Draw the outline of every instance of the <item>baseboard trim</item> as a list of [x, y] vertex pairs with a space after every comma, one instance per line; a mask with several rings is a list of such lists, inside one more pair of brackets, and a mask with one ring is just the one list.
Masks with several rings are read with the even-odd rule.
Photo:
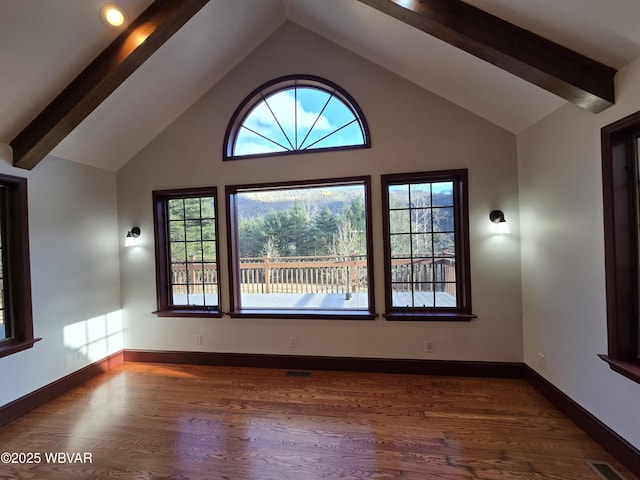
[[354, 371], [359, 372], [503, 378], [523, 378], [551, 402], [565, 415], [633, 473], [640, 478], [640, 451], [579, 405], [547, 380], [525, 364], [513, 362], [484, 362], [408, 359], [398, 359], [280, 355], [138, 350], [122, 350], [51, 383], [0, 408], [0, 426], [5, 425], [74, 388], [126, 362], [205, 365], [310, 370]]
[[528, 366], [524, 365], [524, 379], [560, 410], [566, 416], [627, 468], [635, 475], [640, 477], [640, 451], [624, 439], [547, 380]]
[[184, 364], [247, 367], [312, 370], [350, 371], [380, 373], [411, 374], [504, 378], [523, 378], [522, 363], [458, 361], [407, 359], [337, 357], [255, 354], [169, 351], [124, 350], [124, 362]]
[[122, 350], [97, 362], [91, 364], [53, 382], [7, 404], [0, 408], [0, 427], [7, 424], [34, 409], [46, 403], [80, 385], [98, 376], [122, 363], [124, 356]]

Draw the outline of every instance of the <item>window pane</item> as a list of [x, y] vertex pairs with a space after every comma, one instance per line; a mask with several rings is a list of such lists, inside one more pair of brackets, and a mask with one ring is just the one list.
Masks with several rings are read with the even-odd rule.
[[415, 232], [432, 232], [432, 208], [419, 208], [411, 210], [411, 218], [412, 230]]
[[391, 258], [404, 258], [411, 257], [411, 234], [398, 234], [391, 236]]
[[446, 208], [436, 208], [432, 209], [433, 223], [433, 230], [437, 232], [453, 232], [454, 228], [454, 209], [450, 207]]
[[411, 184], [410, 187], [411, 203], [411, 207], [417, 208], [422, 207], [427, 207], [431, 206], [431, 183], [419, 183], [417, 184]]
[[202, 220], [202, 240], [215, 240], [215, 220], [213, 218], [209, 219]]
[[298, 115], [297, 124], [298, 128], [297, 147], [299, 149], [309, 148], [310, 145], [337, 128], [337, 126], [333, 125], [325, 113], [326, 107], [331, 98], [331, 94], [329, 92], [313, 88], [297, 88], [298, 104]]
[[413, 307], [413, 295], [412, 291], [411, 284], [402, 284], [394, 283], [392, 287], [392, 301], [394, 307]]
[[416, 283], [413, 285], [414, 289], [414, 306], [423, 308], [426, 307], [434, 307], [434, 283]]
[[184, 203], [183, 199], [173, 199], [168, 201], [169, 211], [169, 220], [180, 220], [184, 219]]
[[434, 247], [434, 256], [444, 256], [453, 255], [455, 252], [455, 242], [454, 233], [436, 233], [433, 235]]
[[[294, 149], [291, 141], [287, 134], [291, 135], [292, 130], [294, 123], [295, 110], [293, 96], [283, 92], [279, 92], [270, 97], [267, 101], [260, 102], [248, 116], [243, 123], [243, 132], [253, 132], [265, 140], [279, 150], [285, 150]], [[268, 153], [268, 150], [258, 153]]]
[[406, 184], [402, 185], [389, 185], [388, 190], [389, 205], [391, 209], [404, 209], [409, 208], [409, 185]]
[[185, 240], [185, 221], [171, 221], [169, 225], [169, 229], [170, 241], [176, 241]]
[[389, 212], [390, 229], [390, 233], [410, 233], [410, 210], [393, 210]]
[[201, 200], [201, 206], [202, 218], [212, 219], [215, 218], [215, 201], [213, 197], [202, 197]]
[[369, 310], [367, 222], [364, 181], [355, 183], [311, 185], [297, 188], [255, 188], [234, 193], [236, 200], [237, 230], [234, 234], [237, 238], [239, 275], [234, 288], [239, 292], [240, 308], [262, 309], [365, 310]]
[[186, 249], [189, 263], [190, 262], [202, 261], [203, 257], [202, 242], [186, 242]]
[[216, 258], [216, 243], [213, 241], [202, 242], [202, 253], [203, 251], [202, 260], [205, 262], [215, 262]]
[[184, 306], [188, 305], [186, 291], [186, 285], [174, 285], [172, 288], [172, 304], [179, 306]]
[[201, 224], [201, 220], [186, 220], [184, 224], [186, 231], [186, 241], [199, 241], [202, 237]]
[[318, 149], [323, 148], [329, 148], [362, 144], [363, 142], [363, 135], [359, 125], [354, 119], [353, 123], [343, 126], [341, 126], [334, 130], [319, 137], [310, 147]]
[[181, 262], [185, 262], [187, 259], [186, 246], [184, 242], [176, 242], [171, 244], [170, 248], [171, 252], [171, 263]]
[[242, 128], [236, 138], [234, 153], [235, 156], [242, 156], [259, 154], [283, 152], [287, 150], [285, 146], [265, 138], [249, 130]]
[[457, 306], [455, 290], [455, 283], [440, 284], [440, 288], [435, 295], [436, 307], [455, 307]]
[[422, 257], [433, 254], [433, 239], [434, 235], [430, 234], [416, 234], [412, 236], [412, 255], [415, 257]]
[[439, 182], [432, 184], [432, 198], [433, 206], [453, 206], [453, 182]]

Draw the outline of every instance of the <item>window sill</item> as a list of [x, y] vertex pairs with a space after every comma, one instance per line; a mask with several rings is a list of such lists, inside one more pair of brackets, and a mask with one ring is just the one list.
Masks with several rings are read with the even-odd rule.
[[605, 355], [598, 355], [602, 360], [608, 363], [611, 369], [635, 382], [640, 384], [640, 365], [636, 363], [625, 361], [613, 359]]
[[32, 348], [35, 343], [41, 340], [41, 338], [37, 338], [24, 341], [12, 340], [14, 341], [9, 341], [5, 344], [0, 344], [0, 358], [22, 351]]
[[372, 320], [376, 318], [376, 314], [366, 311], [322, 310], [299, 310], [277, 309], [243, 309], [234, 312], [230, 312], [229, 316], [233, 318], [259, 318], [282, 319], [338, 320]]
[[468, 314], [457, 312], [389, 312], [384, 314], [385, 319], [391, 321], [423, 321], [458, 322], [468, 322], [478, 317], [474, 314]]
[[213, 318], [221, 318], [224, 314], [218, 310], [214, 309], [210, 310], [194, 309], [165, 309], [161, 310], [157, 310], [153, 312], [151, 312], [159, 317], [190, 317]]

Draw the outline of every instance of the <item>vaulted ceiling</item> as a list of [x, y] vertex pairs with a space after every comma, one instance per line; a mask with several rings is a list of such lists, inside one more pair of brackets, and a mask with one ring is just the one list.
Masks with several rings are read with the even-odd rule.
[[[436, 12], [431, 20], [425, 8], [442, 0], [234, 0], [205, 0], [186, 18], [176, 20], [177, 32], [156, 45], [157, 50], [115, 88], [93, 111], [81, 114], [83, 120], [67, 134], [58, 135], [62, 140], [43, 142], [44, 150], [62, 158], [116, 171], [284, 22], [293, 21], [512, 132], [519, 133], [570, 100], [579, 103], [564, 87], [552, 93], [539, 68], [513, 63], [528, 38], [514, 36], [513, 48], [502, 37], [503, 49], [493, 50], [480, 22], [478, 30], [485, 57], [456, 36], [457, 16], [465, 11]], [[98, 12], [103, 0], [0, 0], [0, 143], [11, 143], [120, 33], [102, 25]], [[640, 3], [635, 0], [465, 0], [466, 3], [615, 70], [640, 57]], [[154, 2], [150, 0], [128, 0], [120, 2], [128, 18], [133, 20]], [[503, 56], [512, 63], [510, 67], [501, 60]]]

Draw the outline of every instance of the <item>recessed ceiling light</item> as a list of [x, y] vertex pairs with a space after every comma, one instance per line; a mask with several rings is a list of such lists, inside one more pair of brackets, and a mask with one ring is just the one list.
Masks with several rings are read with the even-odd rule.
[[125, 20], [123, 12], [116, 6], [112, 4], [106, 4], [101, 7], [100, 12], [100, 17], [103, 22], [106, 25], [110, 27], [119, 27], [123, 25]]

